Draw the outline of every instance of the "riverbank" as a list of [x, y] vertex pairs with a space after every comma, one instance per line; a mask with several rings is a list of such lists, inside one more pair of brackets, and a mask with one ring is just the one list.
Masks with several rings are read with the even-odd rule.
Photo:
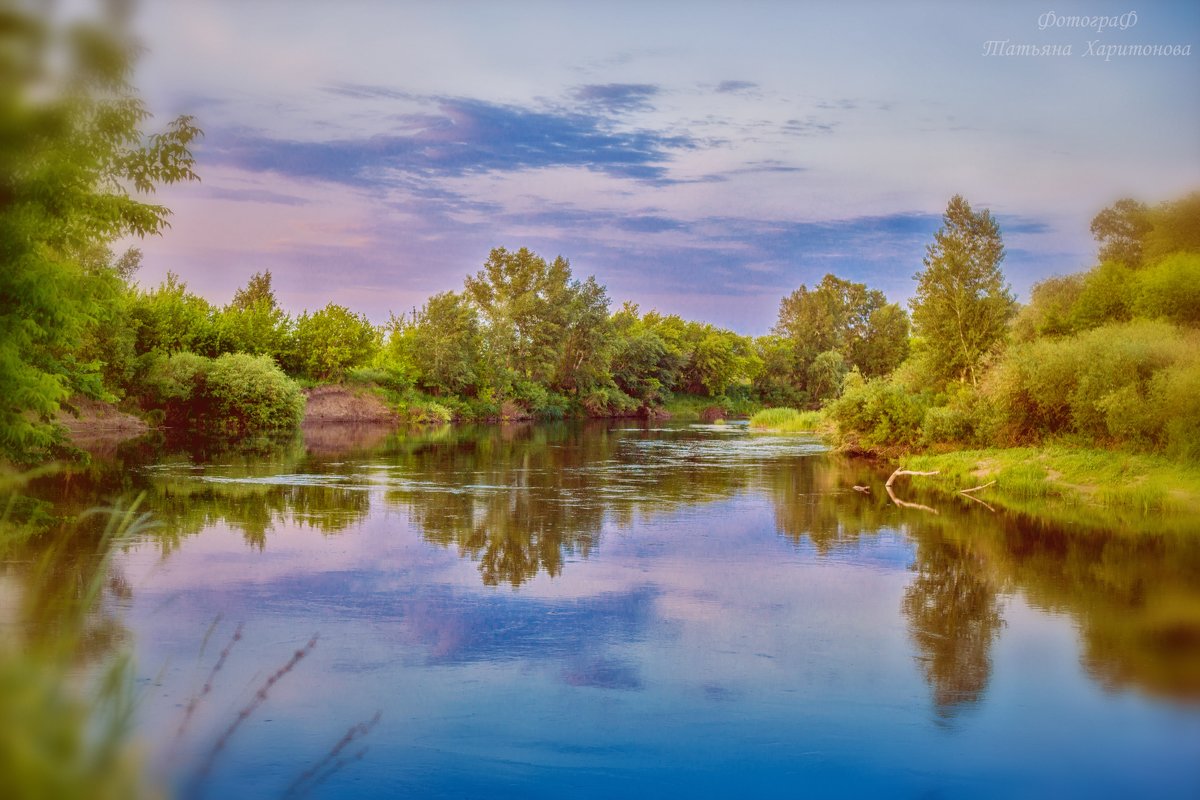
[[1171, 520], [1171, 528], [1200, 530], [1200, 467], [1175, 462], [1159, 457], [1122, 452], [1051, 445], [1042, 447], [978, 449], [938, 454], [909, 454], [898, 459], [901, 469], [938, 473], [934, 475], [910, 477], [913, 487], [927, 487], [963, 498], [962, 490], [985, 486], [969, 496], [993, 507], [1086, 523], [1109, 525], [1120, 523], [1140, 528], [1148, 520]]

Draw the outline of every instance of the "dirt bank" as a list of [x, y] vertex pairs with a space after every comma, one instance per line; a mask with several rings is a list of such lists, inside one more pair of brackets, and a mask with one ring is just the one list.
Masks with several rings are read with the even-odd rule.
[[386, 405], [382, 399], [367, 390], [339, 385], [324, 385], [305, 391], [307, 402], [303, 423], [306, 428], [316, 425], [337, 424], [395, 424], [398, 420], [396, 413]]
[[73, 398], [70, 403], [78, 415], [65, 410], [60, 411], [56, 421], [68, 431], [68, 440], [75, 446], [91, 452], [105, 451], [114, 447], [117, 443], [145, 434], [151, 428], [145, 421], [131, 414], [120, 411], [114, 405], [87, 398]]

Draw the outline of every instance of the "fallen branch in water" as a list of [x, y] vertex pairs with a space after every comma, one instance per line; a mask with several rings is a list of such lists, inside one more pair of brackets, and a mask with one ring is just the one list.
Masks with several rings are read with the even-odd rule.
[[995, 509], [991, 505], [980, 499], [972, 495], [965, 492], [961, 492], [966, 498], [975, 502], [979, 503], [985, 507], [990, 511], [995, 512]]
[[917, 471], [898, 469], [897, 468], [888, 479], [884, 487], [892, 487], [896, 478], [901, 475], [918, 476], [929, 476], [939, 474], [939, 471]]
[[935, 509], [925, 505], [903, 501], [897, 498], [891, 485], [890, 482], [884, 486], [890, 499], [898, 506], [906, 508], [911, 508], [932, 513], [936, 515], [940, 513]]
[[968, 495], [972, 493], [988, 487], [996, 483], [996, 481], [992, 480], [987, 483], [968, 489], [959, 490], [961, 494]]

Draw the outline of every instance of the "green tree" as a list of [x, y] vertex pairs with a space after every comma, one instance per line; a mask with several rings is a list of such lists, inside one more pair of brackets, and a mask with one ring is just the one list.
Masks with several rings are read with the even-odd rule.
[[482, 344], [477, 313], [463, 294], [447, 292], [432, 296], [416, 315], [411, 327], [411, 335], [407, 338], [406, 357], [416, 367], [419, 385], [425, 390], [436, 395], [450, 394], [471, 395], [475, 393], [479, 379], [479, 368]]
[[677, 378], [681, 364], [678, 351], [672, 350], [660, 335], [640, 317], [637, 305], [627, 302], [611, 318], [614, 341], [609, 366], [611, 376], [618, 389], [647, 409], [664, 403]]
[[501, 397], [512, 395], [517, 386], [537, 386], [580, 396], [611, 383], [607, 374], [607, 353], [608, 299], [604, 289], [591, 277], [582, 282], [572, 279], [569, 262], [560, 256], [549, 262], [524, 247], [513, 253], [501, 247], [492, 250], [482, 270], [465, 280], [465, 294], [479, 311], [485, 340], [485, 360], [491, 384]]
[[1005, 254], [998, 224], [987, 209], [976, 214], [960, 195], [955, 195], [950, 201], [933, 243], [928, 246], [923, 271], [914, 276], [918, 283], [915, 297], [910, 301], [913, 323], [925, 349], [926, 367], [935, 381], [959, 380], [977, 385], [983, 356], [1003, 342], [1009, 321], [1016, 312], [1015, 299], [1000, 268]]
[[146, 137], [141, 128], [150, 115], [129, 82], [136, 50], [122, 18], [63, 27], [7, 3], [0, 11], [0, 263], [0, 455], [19, 460], [37, 459], [57, 438], [52, 418], [79, 383], [78, 366], [59, 357], [78, 348], [89, 323], [103, 315], [99, 302], [87, 293], [82, 261], [86, 254], [123, 236], [159, 234], [167, 224], [168, 210], [143, 198], [158, 185], [196, 179], [189, 146], [200, 133], [189, 116], [178, 117], [164, 133]]
[[273, 356], [277, 360], [282, 360], [293, 322], [279, 306], [272, 287], [272, 277], [270, 271], [252, 275], [246, 286], [237, 290], [231, 303], [222, 310], [218, 322], [221, 351]]
[[1145, 235], [1144, 248], [1145, 264], [1153, 265], [1163, 258], [1178, 252], [1200, 253], [1200, 190], [1175, 200], [1162, 203], [1151, 210], [1149, 217], [1153, 228]]
[[1029, 341], [1042, 336], [1063, 336], [1075, 331], [1074, 309], [1085, 289], [1085, 274], [1079, 273], [1048, 278], [1034, 285], [1029, 304], [1021, 308], [1014, 322], [1013, 328], [1015, 337], [1021, 341]]
[[809, 392], [812, 399], [817, 402], [823, 402], [837, 397], [841, 392], [844, 377], [849, 370], [841, 354], [835, 350], [830, 350], [818, 355], [808, 367], [807, 376], [807, 383]]
[[769, 383], [777, 393], [792, 394], [808, 403], [826, 395], [828, 384], [823, 384], [820, 391], [813, 391], [808, 381], [814, 361], [823, 353], [837, 352], [848, 367], [856, 367], [864, 376], [873, 377], [888, 374], [908, 355], [908, 319], [900, 305], [888, 303], [881, 291], [828, 274], [812, 290], [803, 285], [781, 301], [778, 319], [772, 333], [788, 344], [789, 353], [772, 352], [769, 361], [771, 374], [764, 379], [764, 387]]
[[166, 279], [157, 287], [149, 292], [137, 293], [131, 303], [130, 313], [136, 333], [136, 352], [140, 355], [151, 354], [164, 356], [179, 352], [188, 351], [208, 356], [216, 355], [219, 349], [216, 310], [207, 300], [189, 291], [185, 282], [172, 272], [168, 272]]
[[1097, 214], [1091, 223], [1090, 230], [1099, 244], [1098, 260], [1102, 262], [1112, 261], [1134, 269], [1142, 265], [1143, 249], [1146, 235], [1154, 228], [1148, 209], [1144, 204], [1125, 197]]
[[330, 302], [324, 309], [310, 314], [306, 312], [297, 319], [287, 360], [290, 371], [317, 380], [336, 380], [344, 376], [349, 370], [366, 364], [379, 352], [381, 345], [381, 331], [363, 315], [355, 314], [345, 307]]

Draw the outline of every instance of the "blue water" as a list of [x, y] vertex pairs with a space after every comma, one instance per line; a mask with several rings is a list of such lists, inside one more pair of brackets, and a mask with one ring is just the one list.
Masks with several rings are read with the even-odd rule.
[[[133, 589], [122, 610], [139, 665], [139, 728], [156, 775], [169, 786], [192, 797], [845, 797], [1200, 797], [1200, 725], [1194, 645], [1139, 648], [1137, 635], [1109, 647], [1105, 624], [1124, 625], [1124, 611], [1073, 566], [1092, 562], [1060, 544], [1035, 559], [1013, 549], [1013, 523], [962, 504], [942, 507], [936, 518], [849, 488], [881, 479], [869, 466], [831, 460], [812, 439], [755, 436], [742, 427], [617, 427], [452, 434], [337, 453], [307, 451], [287, 459], [179, 460], [144, 470], [149, 506], [177, 528], [128, 545], [113, 565]], [[1176, 627], [1197, 622], [1196, 544], [1169, 542], [1123, 570], [1140, 570], [1169, 588]], [[315, 634], [318, 642], [213, 749], [270, 678]], [[378, 720], [330, 756], [348, 730]], [[201, 690], [224, 649], [228, 655], [203, 696]]]

